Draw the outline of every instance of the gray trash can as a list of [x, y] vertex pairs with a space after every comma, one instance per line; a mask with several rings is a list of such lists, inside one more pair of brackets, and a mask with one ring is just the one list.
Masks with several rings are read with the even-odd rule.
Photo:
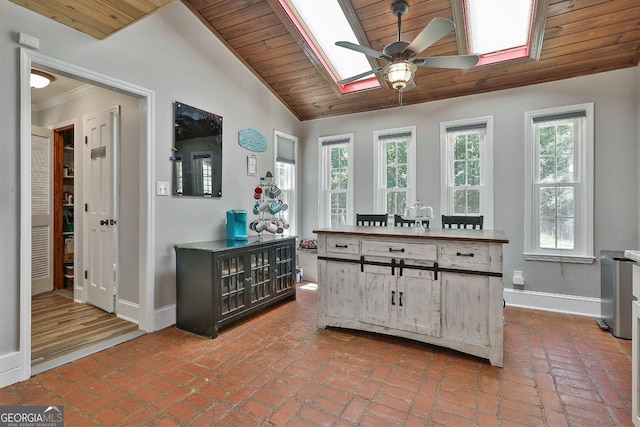
[[624, 251], [608, 251], [601, 251], [600, 261], [601, 265], [601, 319], [597, 322], [601, 328], [610, 330], [613, 335], [620, 338], [631, 339], [632, 335], [632, 302], [634, 299], [632, 292], [632, 266], [634, 261], [624, 257]]

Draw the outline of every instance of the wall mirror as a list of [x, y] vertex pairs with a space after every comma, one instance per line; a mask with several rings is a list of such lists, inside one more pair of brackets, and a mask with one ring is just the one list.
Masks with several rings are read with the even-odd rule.
[[221, 197], [222, 159], [222, 117], [188, 105], [180, 102], [174, 102], [174, 109], [175, 146], [173, 174], [173, 194], [180, 196], [213, 197]]

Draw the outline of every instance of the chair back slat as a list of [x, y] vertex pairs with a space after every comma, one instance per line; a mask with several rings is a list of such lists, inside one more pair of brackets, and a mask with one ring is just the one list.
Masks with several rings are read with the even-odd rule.
[[442, 228], [453, 228], [464, 229], [468, 228], [477, 229], [483, 229], [483, 216], [452, 216], [442, 215]]
[[356, 214], [356, 225], [363, 226], [387, 226], [388, 216], [387, 214]]

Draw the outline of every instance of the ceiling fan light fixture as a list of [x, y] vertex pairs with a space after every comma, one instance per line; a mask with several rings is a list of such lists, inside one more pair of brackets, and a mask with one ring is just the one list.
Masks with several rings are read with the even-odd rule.
[[398, 90], [403, 89], [412, 78], [417, 68], [417, 67], [414, 63], [402, 61], [404, 62], [395, 62], [386, 66], [384, 70], [384, 76], [386, 80], [390, 82], [392, 87]]
[[32, 69], [30, 79], [30, 86], [37, 89], [46, 87], [53, 81], [55, 80], [55, 77], [50, 74], [44, 72], [39, 70]]

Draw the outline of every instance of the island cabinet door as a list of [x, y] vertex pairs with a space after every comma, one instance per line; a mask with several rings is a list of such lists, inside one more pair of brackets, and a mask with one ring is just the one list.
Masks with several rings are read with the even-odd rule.
[[364, 270], [360, 275], [360, 286], [362, 302], [360, 306], [360, 322], [376, 325], [395, 328], [396, 324], [396, 311], [392, 310], [397, 303], [398, 297], [398, 292], [396, 284], [396, 275], [392, 276], [390, 267], [365, 265]]
[[319, 264], [324, 264], [324, 268], [320, 267], [318, 271], [321, 276], [318, 284], [326, 289], [321, 289], [319, 295], [320, 298], [319, 303], [325, 310], [319, 310], [319, 322], [321, 327], [325, 326], [324, 316], [341, 319], [352, 320], [357, 320], [358, 316], [359, 296], [358, 285], [359, 265], [352, 263], [331, 261], [333, 262], [320, 261]]
[[393, 308], [397, 309], [397, 329], [429, 336], [441, 337], [440, 281], [433, 280], [433, 271], [404, 269], [402, 276], [397, 278], [397, 293]]
[[442, 337], [475, 344], [489, 345], [489, 334], [490, 330], [489, 323], [489, 310], [498, 309], [490, 304], [490, 281], [488, 277], [472, 275], [449, 273], [442, 273], [441, 277], [442, 285], [441, 289], [443, 309], [442, 318]]

